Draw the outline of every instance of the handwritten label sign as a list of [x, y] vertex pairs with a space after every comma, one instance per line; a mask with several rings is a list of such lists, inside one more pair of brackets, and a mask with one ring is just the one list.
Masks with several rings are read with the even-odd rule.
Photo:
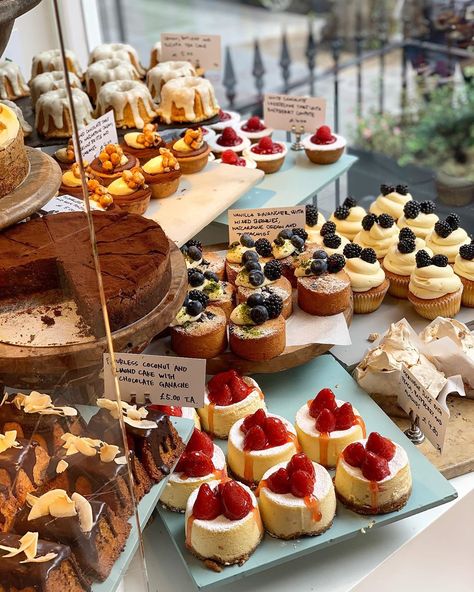
[[272, 128], [289, 131], [295, 126], [298, 133], [303, 126], [304, 132], [313, 132], [325, 122], [326, 110], [326, 102], [324, 98], [295, 96], [276, 94], [266, 94], [264, 98], [264, 116], [265, 124]]
[[[85, 211], [84, 200], [66, 194], [65, 195], [57, 196], [45, 204], [38, 213], [43, 215], [48, 214], [53, 214], [67, 212], [72, 212]], [[90, 200], [90, 206], [91, 210], [100, 210], [102, 209], [94, 202]]]
[[403, 392], [398, 394], [398, 405], [408, 414], [412, 412], [414, 418], [419, 417], [419, 426], [422, 431], [439, 452], [442, 452], [444, 444], [447, 427], [450, 415], [446, 408], [439, 403], [419, 382], [407, 368], [403, 365], [402, 370], [402, 378]]
[[266, 238], [271, 241], [275, 238], [282, 229], [287, 228], [303, 228], [305, 224], [305, 206], [296, 206], [292, 207], [286, 207], [228, 210], [229, 242], [238, 241], [240, 236], [245, 233], [252, 235], [254, 239], [261, 238]]
[[164, 61], [189, 61], [197, 68], [202, 68], [205, 70], [219, 70], [221, 67], [221, 35], [174, 34], [170, 33], [161, 33], [161, 59]]
[[[113, 111], [109, 111], [97, 119], [94, 120], [89, 124], [79, 130], [79, 139], [83, 160], [90, 162], [99, 155], [102, 149], [109, 143], [118, 144], [118, 138]], [[77, 150], [75, 146], [76, 159], [77, 161]]]
[[[183, 407], [202, 407], [204, 403], [206, 364], [205, 360], [178, 357], [117, 353], [115, 359], [121, 396], [124, 401], [130, 401], [133, 397], [139, 404], [147, 400], [155, 404]], [[105, 396], [114, 399], [113, 375], [111, 365], [110, 354], [104, 354], [104, 370]]]

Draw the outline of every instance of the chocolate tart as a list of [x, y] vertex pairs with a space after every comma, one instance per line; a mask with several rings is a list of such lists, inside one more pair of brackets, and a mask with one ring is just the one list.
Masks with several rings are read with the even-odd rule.
[[145, 187], [129, 195], [116, 195], [111, 192], [109, 193], [113, 198], [114, 204], [121, 210], [133, 214], [143, 215], [149, 206], [151, 197], [151, 190], [149, 187]]
[[122, 173], [126, 170], [130, 170], [140, 165], [140, 162], [137, 157], [127, 151], [123, 150], [129, 161], [125, 164], [114, 167], [113, 172], [109, 173], [106, 172], [102, 169], [101, 162], [98, 157], [93, 160], [90, 166], [91, 170], [91, 175], [98, 180], [99, 180], [102, 185], [107, 186], [113, 181], [121, 176]]
[[181, 152], [173, 149], [174, 142], [168, 146], [169, 149], [179, 162], [181, 171], [184, 174], [191, 174], [199, 172], [205, 167], [208, 162], [208, 157], [211, 151], [211, 149], [205, 141], [201, 147], [201, 148], [187, 152]]

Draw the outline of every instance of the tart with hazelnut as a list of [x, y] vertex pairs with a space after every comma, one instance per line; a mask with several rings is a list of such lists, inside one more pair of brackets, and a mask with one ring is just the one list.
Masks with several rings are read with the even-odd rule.
[[227, 127], [222, 130], [222, 133], [213, 140], [211, 144], [211, 148], [217, 158], [226, 150], [230, 149], [240, 155], [245, 149], [249, 148], [251, 144], [248, 138], [238, 135], [237, 131], [232, 127]]
[[146, 183], [150, 186], [151, 192], [153, 198], [162, 198], [169, 197], [177, 191], [180, 179], [182, 173], [178, 162], [174, 155], [166, 148], [159, 148], [159, 155], [153, 158], [144, 164], [142, 170]]
[[189, 128], [185, 132], [184, 136], [171, 144], [171, 151], [178, 161], [183, 174], [192, 174], [201, 171], [206, 165], [208, 161], [208, 157], [211, 150], [206, 141], [204, 141], [202, 128], [193, 129]]
[[118, 144], [108, 144], [100, 154], [92, 162], [90, 166], [92, 175], [99, 180], [102, 185], [107, 186], [115, 180], [120, 178], [123, 172], [139, 166], [139, 160], [132, 154], [124, 152]]
[[65, 171], [69, 170], [76, 160], [72, 138], [68, 140], [67, 146], [64, 146], [58, 149], [54, 152], [53, 157], [59, 165], [62, 170]]
[[89, 179], [88, 182], [89, 199], [105, 210], [110, 210], [116, 207], [114, 203], [113, 198], [108, 189], [108, 188], [102, 185], [95, 179]]
[[329, 126], [323, 125], [317, 129], [314, 135], [303, 138], [303, 145], [307, 156], [310, 161], [316, 164], [326, 165], [335, 163], [343, 154], [346, 144], [346, 139], [337, 134], [333, 134]]
[[[59, 195], [70, 195], [78, 198], [83, 199], [83, 194], [82, 183], [79, 165], [78, 163], [73, 163], [70, 168], [64, 171], [62, 175], [61, 184], [58, 191]], [[84, 166], [87, 170], [88, 166], [87, 163], [84, 160]]]
[[121, 177], [113, 181], [108, 187], [108, 191], [112, 198], [114, 203], [121, 209], [131, 213], [143, 215], [148, 207], [151, 196], [151, 190], [145, 183], [145, 179], [140, 169], [138, 167], [132, 170], [127, 170], [122, 173]]
[[273, 142], [270, 136], [265, 136], [258, 141], [258, 143], [251, 146], [243, 151], [243, 156], [256, 162], [257, 168], [263, 171], [267, 174], [271, 174], [279, 171], [283, 164], [287, 153], [287, 148], [285, 142]]
[[161, 137], [157, 130], [157, 124], [148, 123], [144, 125], [142, 132], [129, 132], [125, 134], [121, 146], [123, 150], [139, 159], [141, 165], [147, 162], [154, 157], [159, 155], [159, 148], [165, 147], [166, 143]]

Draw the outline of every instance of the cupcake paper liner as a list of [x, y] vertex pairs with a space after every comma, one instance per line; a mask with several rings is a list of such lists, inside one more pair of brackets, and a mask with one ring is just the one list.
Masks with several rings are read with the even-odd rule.
[[365, 314], [373, 312], [379, 308], [386, 294], [389, 287], [389, 280], [386, 278], [384, 282], [379, 286], [371, 289], [366, 292], [353, 292], [354, 300], [354, 313], [359, 314]]
[[404, 299], [408, 299], [408, 289], [410, 278], [410, 276], [402, 276], [388, 271], [384, 269], [386, 276], [390, 283], [388, 291], [389, 294], [397, 298]]
[[466, 279], [460, 276], [459, 276], [463, 284], [462, 305], [467, 307], [474, 308], [474, 281]]
[[441, 297], [428, 300], [423, 300], [410, 293], [409, 291], [408, 298], [414, 307], [416, 312], [421, 316], [429, 320], [433, 320], [439, 316], [453, 318], [460, 310], [463, 289], [461, 288], [455, 292], [445, 295]]

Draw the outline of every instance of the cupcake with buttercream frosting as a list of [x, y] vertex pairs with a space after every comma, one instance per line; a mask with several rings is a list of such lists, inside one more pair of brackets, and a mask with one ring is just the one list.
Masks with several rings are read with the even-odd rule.
[[350, 196], [346, 198], [341, 206], [337, 207], [329, 219], [331, 221], [335, 223], [337, 233], [352, 241], [358, 232], [362, 231], [362, 220], [366, 214], [366, 211], [360, 206], [358, 206], [356, 200]]
[[378, 216], [372, 213], [368, 213], [362, 220], [362, 229], [354, 238], [354, 242], [358, 244], [363, 248], [372, 248], [376, 253], [378, 259], [381, 260], [385, 257], [391, 245], [398, 241], [399, 230], [395, 223], [394, 218], [388, 214], [382, 214]]
[[469, 243], [461, 246], [454, 262], [454, 271], [460, 279], [463, 285], [462, 304], [468, 307], [474, 307], [474, 242]]
[[411, 195], [408, 191], [408, 186], [400, 184], [394, 187], [394, 186], [383, 184], [380, 187], [380, 194], [370, 206], [370, 212], [378, 216], [382, 214], [388, 214], [396, 220], [402, 217], [405, 204], [409, 201], [413, 199]]
[[437, 254], [432, 257], [427, 251], [422, 249], [416, 253], [416, 266], [410, 277], [408, 298], [420, 316], [432, 320], [439, 316], [454, 317], [460, 310], [463, 288], [461, 280], [454, 272], [453, 267], [449, 265], [447, 255]]
[[350, 279], [354, 302], [354, 313], [361, 313], [361, 314], [373, 312], [379, 308], [388, 289], [390, 281], [386, 278], [385, 273], [378, 260], [375, 251], [371, 248], [362, 248], [355, 243], [347, 246], [344, 251], [346, 259], [346, 265], [345, 270]]
[[409, 227], [418, 238], [425, 239], [433, 230], [436, 223], [439, 219], [435, 213], [436, 207], [435, 203], [432, 201], [427, 201], [419, 202], [412, 200], [406, 203], [403, 209], [403, 214], [398, 220], [396, 225], [400, 228]]
[[317, 206], [311, 204], [307, 204], [305, 208], [305, 230], [308, 236], [307, 240], [307, 244], [321, 244], [320, 231], [322, 226], [326, 221], [322, 213], [318, 211]]
[[349, 239], [342, 235], [336, 232], [335, 223], [329, 220], [322, 225], [320, 232], [321, 237], [320, 246], [330, 255], [338, 253], [338, 254], [342, 254], [345, 246], [350, 243]]
[[444, 221], [439, 221], [435, 224], [434, 229], [426, 238], [426, 246], [432, 250], [434, 254], [445, 255], [448, 259], [449, 263], [453, 264], [461, 246], [465, 244], [469, 244], [471, 241], [466, 231], [459, 226], [460, 222], [459, 216], [454, 213], [450, 213]]

